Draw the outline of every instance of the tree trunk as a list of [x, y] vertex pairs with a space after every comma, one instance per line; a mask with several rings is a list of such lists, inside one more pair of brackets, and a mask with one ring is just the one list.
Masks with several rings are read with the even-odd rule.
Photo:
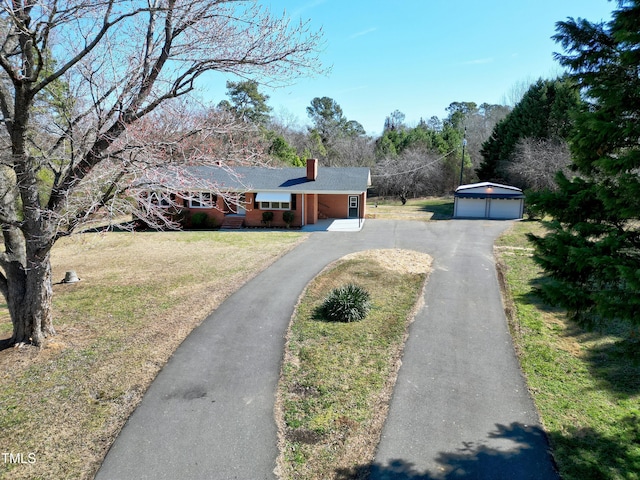
[[[16, 86], [14, 116], [9, 129], [12, 145], [11, 165], [13, 172], [3, 172], [0, 190], [3, 194], [0, 203], [3, 220], [3, 237], [5, 249], [1, 262], [4, 270], [1, 287], [2, 292], [6, 299], [13, 325], [12, 344], [30, 343], [40, 347], [46, 337], [55, 334], [52, 322], [52, 293], [50, 251], [53, 244], [53, 236], [50, 221], [51, 217], [42, 206], [40, 202], [37, 176], [41, 166], [40, 160], [29, 156], [27, 144], [30, 110], [34, 97], [29, 81]], [[27, 67], [32, 67], [31, 58], [27, 58]]]
[[29, 343], [40, 347], [46, 337], [55, 333], [52, 323], [52, 294], [50, 252], [53, 242], [49, 217], [40, 204], [37, 177], [38, 165], [26, 152], [26, 126], [28, 118], [26, 115], [16, 115], [12, 133], [13, 150], [11, 159], [15, 176], [10, 173], [3, 172], [0, 191], [2, 195], [0, 206], [3, 222], [3, 237], [5, 250], [0, 263], [5, 272], [0, 285], [2, 293], [5, 297], [12, 321], [13, 327], [12, 343], [17, 344]]
[[26, 271], [19, 262], [14, 262], [7, 268], [7, 302], [13, 325], [13, 335], [11, 340], [13, 344], [31, 343], [36, 346], [41, 346], [45, 338], [55, 334], [52, 321], [52, 289], [50, 256], [48, 251], [45, 256], [36, 262], [29, 261]]

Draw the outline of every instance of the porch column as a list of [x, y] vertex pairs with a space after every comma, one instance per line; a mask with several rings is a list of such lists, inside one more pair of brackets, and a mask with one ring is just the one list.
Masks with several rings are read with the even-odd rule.
[[313, 224], [317, 223], [318, 217], [318, 198], [316, 194], [305, 194], [306, 199], [306, 212], [307, 224]]

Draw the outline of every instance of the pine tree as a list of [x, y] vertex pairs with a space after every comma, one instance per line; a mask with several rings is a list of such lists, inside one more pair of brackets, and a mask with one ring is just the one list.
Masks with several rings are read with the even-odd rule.
[[234, 112], [242, 118], [251, 122], [257, 125], [264, 125], [269, 121], [272, 108], [267, 105], [269, 96], [260, 92], [258, 82], [254, 80], [246, 80], [237, 82], [227, 81], [226, 85], [227, 89], [227, 94], [231, 100], [230, 105], [227, 101], [220, 102], [223, 106], [227, 103]]
[[571, 129], [571, 116], [580, 104], [580, 98], [571, 81], [565, 78], [553, 80], [539, 80], [530, 87], [521, 100], [507, 116], [495, 126], [490, 138], [482, 146], [481, 153], [483, 160], [477, 170], [477, 174], [480, 180], [509, 182], [506, 166], [515, 152], [518, 141], [528, 138], [541, 139], [566, 139]]
[[571, 141], [575, 178], [569, 179], [558, 173], [559, 191], [536, 194], [529, 199], [530, 208], [553, 217], [547, 225], [551, 232], [545, 237], [530, 236], [536, 246], [535, 258], [550, 277], [541, 288], [543, 295], [555, 304], [562, 306], [577, 320], [590, 324], [622, 319], [640, 326], [640, 121], [640, 0], [622, 0], [613, 15], [611, 22], [594, 24], [582, 19], [559, 22], [555, 38], [565, 49], [566, 55], [556, 55], [561, 64], [568, 67], [588, 102], [577, 116]]

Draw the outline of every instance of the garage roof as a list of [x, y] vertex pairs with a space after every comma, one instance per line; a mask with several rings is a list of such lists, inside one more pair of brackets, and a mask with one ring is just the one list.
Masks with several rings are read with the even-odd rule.
[[513, 186], [506, 185], [489, 182], [480, 182], [480, 183], [461, 185], [456, 189], [454, 196], [460, 198], [491, 198], [514, 199], [520, 199], [525, 197], [521, 189]]

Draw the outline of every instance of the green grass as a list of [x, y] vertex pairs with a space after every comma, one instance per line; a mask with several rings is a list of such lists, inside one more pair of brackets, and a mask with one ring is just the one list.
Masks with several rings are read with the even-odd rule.
[[612, 479], [638, 480], [640, 476], [640, 343], [625, 325], [615, 324], [596, 332], [585, 330], [567, 320], [561, 310], [548, 306], [536, 296], [535, 287], [542, 277], [542, 272], [533, 260], [531, 247], [524, 235], [527, 231], [543, 232], [538, 222], [519, 222], [497, 242], [498, 251], [513, 302], [512, 328], [522, 367], [552, 445], [554, 456], [564, 480]]
[[[53, 279], [62, 279], [66, 270], [75, 269], [82, 281], [69, 285], [54, 285], [54, 325], [58, 333], [40, 350], [31, 347], [0, 351], [0, 446], [3, 452], [35, 453], [37, 463], [25, 465], [0, 462], [0, 479], [91, 479], [109, 446], [157, 373], [184, 338], [232, 292], [304, 238], [304, 234], [293, 232], [168, 232], [163, 233], [134, 233], [84, 234], [58, 242], [52, 254]], [[11, 327], [7, 312], [0, 312], [0, 331], [11, 336]]]
[[453, 198], [447, 197], [432, 197], [426, 198], [408, 199], [404, 206], [398, 198], [390, 198], [379, 197], [369, 199], [367, 205], [367, 216], [372, 218], [385, 219], [414, 220], [428, 221], [431, 220], [444, 220], [452, 218], [454, 209], [454, 203]]
[[[284, 433], [284, 448], [281, 460], [284, 464], [285, 478], [324, 479], [333, 477], [338, 466], [349, 468], [371, 456], [381, 428], [387, 397], [390, 393], [397, 365], [396, 361], [403, 344], [410, 317], [425, 281], [426, 273], [410, 273], [391, 270], [369, 258], [355, 258], [340, 263], [314, 280], [308, 288], [299, 305], [291, 325], [279, 391]], [[329, 322], [320, 316], [318, 308], [332, 288], [354, 282], [371, 293], [372, 309], [364, 320], [348, 323]]]

